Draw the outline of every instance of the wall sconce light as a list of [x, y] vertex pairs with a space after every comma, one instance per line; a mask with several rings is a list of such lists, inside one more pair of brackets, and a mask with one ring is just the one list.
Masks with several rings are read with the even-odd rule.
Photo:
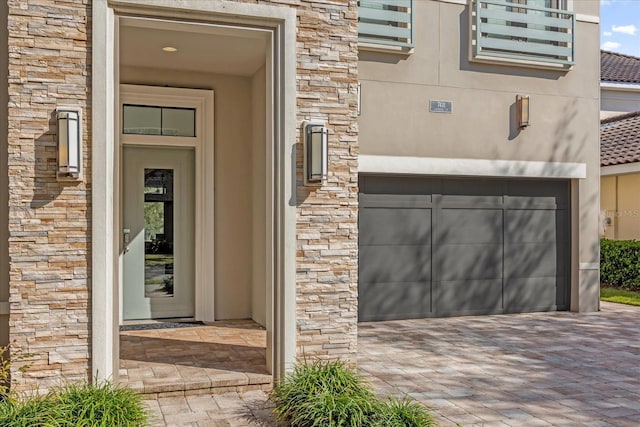
[[529, 95], [516, 95], [516, 101], [517, 117], [519, 128], [522, 129], [530, 125], [530, 99]]
[[322, 185], [322, 182], [327, 178], [328, 168], [328, 130], [323, 123], [304, 122], [304, 167], [305, 185]]
[[56, 110], [57, 132], [58, 163], [57, 176], [58, 180], [77, 180], [81, 178], [81, 159], [82, 155], [81, 138], [81, 112], [79, 109], [61, 108]]

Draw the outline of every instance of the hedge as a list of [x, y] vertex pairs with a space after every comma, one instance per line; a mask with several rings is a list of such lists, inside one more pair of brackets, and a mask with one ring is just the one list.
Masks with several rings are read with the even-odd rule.
[[600, 244], [600, 279], [602, 284], [617, 287], [628, 290], [640, 291], [640, 241], [630, 240], [615, 240], [601, 239]]

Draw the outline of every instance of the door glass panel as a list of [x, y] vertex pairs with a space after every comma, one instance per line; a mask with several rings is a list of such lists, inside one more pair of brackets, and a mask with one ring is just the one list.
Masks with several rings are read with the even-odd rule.
[[123, 134], [130, 134], [153, 135], [162, 135], [162, 108], [156, 107], [129, 105], [123, 105]]
[[175, 108], [162, 108], [162, 135], [172, 136], [195, 137], [195, 109]]
[[144, 178], [144, 210], [145, 236], [145, 297], [174, 297], [174, 238], [173, 173], [173, 169], [145, 169]]
[[123, 126], [122, 130], [123, 134], [155, 135], [181, 137], [196, 137], [195, 124], [195, 116], [196, 110], [193, 108], [182, 108], [123, 104]]

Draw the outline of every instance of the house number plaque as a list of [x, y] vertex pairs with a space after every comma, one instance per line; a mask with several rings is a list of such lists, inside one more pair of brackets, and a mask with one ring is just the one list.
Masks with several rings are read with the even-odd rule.
[[452, 102], [448, 101], [430, 100], [429, 103], [429, 111], [433, 113], [451, 113], [452, 111]]

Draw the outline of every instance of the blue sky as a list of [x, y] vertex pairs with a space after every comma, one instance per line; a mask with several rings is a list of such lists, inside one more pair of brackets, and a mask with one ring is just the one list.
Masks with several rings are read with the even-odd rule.
[[[601, 48], [607, 50], [640, 57], [640, 0], [600, 0], [600, 30]], [[574, 0], [577, 1], [594, 1], [592, 0]]]

